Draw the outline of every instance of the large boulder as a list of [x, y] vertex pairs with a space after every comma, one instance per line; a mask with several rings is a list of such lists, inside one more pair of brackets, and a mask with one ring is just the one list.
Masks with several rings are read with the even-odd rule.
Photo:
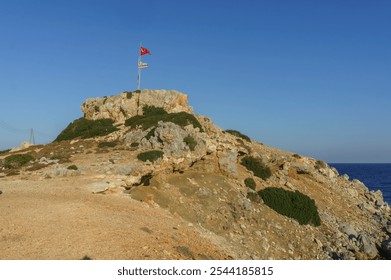
[[378, 251], [374, 241], [367, 235], [365, 233], [361, 233], [358, 237], [358, 239], [360, 246], [360, 250], [367, 255], [368, 255], [369, 258], [374, 258], [378, 255]]
[[233, 178], [237, 178], [239, 174], [238, 172], [237, 163], [237, 151], [235, 150], [229, 150], [229, 151], [222, 153], [219, 158], [219, 167], [222, 173], [228, 177]]
[[192, 107], [187, 105], [188, 99], [187, 95], [174, 90], [143, 90], [140, 92], [124, 92], [117, 95], [100, 98], [89, 98], [82, 104], [81, 109], [84, 113], [84, 117], [91, 120], [109, 118], [113, 120], [117, 123], [122, 123], [127, 119], [134, 116], [143, 114], [142, 109], [146, 105], [150, 106], [161, 107], [170, 113], [185, 112], [192, 113], [193, 111]]
[[391, 239], [390, 239], [383, 241], [381, 245], [381, 248], [383, 252], [383, 254], [386, 258], [390, 260], [391, 258]]

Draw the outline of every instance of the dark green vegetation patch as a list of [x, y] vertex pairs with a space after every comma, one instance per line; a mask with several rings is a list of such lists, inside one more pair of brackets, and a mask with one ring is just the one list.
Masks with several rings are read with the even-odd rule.
[[18, 168], [24, 165], [33, 160], [34, 160], [34, 157], [28, 154], [14, 154], [16, 155], [11, 155], [5, 158], [3, 164], [4, 168], [9, 169]]
[[78, 170], [78, 167], [75, 165], [71, 165], [66, 168], [69, 170]]
[[137, 158], [142, 161], [146, 162], [147, 161], [153, 162], [159, 159], [160, 158], [162, 158], [164, 153], [162, 151], [156, 150], [150, 150], [152, 151], [143, 152], [139, 154], [138, 154]]
[[102, 136], [107, 135], [119, 129], [113, 126], [113, 120], [109, 119], [90, 120], [83, 118], [79, 118], [68, 125], [58, 136], [54, 141], [57, 142], [57, 141], [70, 140], [77, 138], [83, 138], [81, 139], [92, 138], [98, 136]]
[[235, 136], [243, 139], [249, 142], [251, 142], [251, 139], [247, 136], [236, 130], [234, 130], [228, 129], [230, 130], [225, 130], [225, 132], [229, 133]]
[[246, 178], [244, 181], [245, 185], [249, 188], [253, 190], [255, 190], [256, 186], [256, 182], [253, 180], [255, 179], [253, 179], [249, 177], [250, 178]]
[[271, 176], [271, 172], [270, 168], [263, 164], [261, 160], [258, 158], [254, 158], [249, 156], [242, 158], [241, 164], [246, 167], [249, 171], [252, 171], [254, 175], [265, 180]]
[[261, 202], [261, 198], [260, 197], [257, 193], [253, 192], [249, 192], [246, 197], [251, 201], [257, 203]]
[[130, 147], [135, 148], [139, 147], [140, 144], [136, 142], [132, 142], [134, 143], [131, 143]]
[[199, 128], [202, 133], [203, 131], [202, 126], [195, 117], [191, 114], [185, 112], [173, 113], [168, 113], [162, 108], [151, 106], [145, 106], [143, 109], [144, 114], [140, 116], [135, 116], [130, 118], [125, 121], [125, 125], [135, 129], [137, 126], [141, 126], [145, 130], [152, 127], [157, 126], [159, 121], [175, 123], [183, 128], [184, 127], [191, 124], [194, 128]]
[[111, 148], [116, 146], [117, 144], [117, 142], [113, 141], [115, 142], [100, 142], [98, 145], [99, 148]]
[[189, 135], [187, 136], [183, 139], [184, 143], [188, 146], [191, 151], [194, 151], [196, 146], [197, 146], [197, 142], [196, 141], [192, 136]]
[[287, 216], [296, 220], [301, 224], [311, 224], [315, 226], [320, 226], [320, 219], [315, 201], [306, 195], [298, 191], [293, 192], [285, 190], [281, 188], [267, 188], [258, 192], [258, 193], [262, 198], [265, 204], [280, 214]]
[[143, 107], [143, 115], [147, 116], [151, 116], [164, 115], [169, 114], [164, 109], [160, 107], [150, 106], [149, 107], [148, 105]]
[[326, 168], [327, 168], [327, 164], [323, 161], [321, 160], [317, 160], [315, 164], [315, 168], [319, 170], [319, 169]]

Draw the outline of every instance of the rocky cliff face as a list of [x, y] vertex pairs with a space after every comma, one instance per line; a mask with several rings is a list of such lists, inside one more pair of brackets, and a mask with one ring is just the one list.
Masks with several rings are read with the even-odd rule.
[[[93, 182], [94, 193], [122, 193], [155, 208], [162, 208], [178, 216], [224, 252], [226, 258], [245, 259], [373, 259], [390, 257], [391, 209], [383, 200], [381, 192], [372, 192], [358, 180], [351, 180], [321, 161], [284, 151], [241, 137], [240, 133], [229, 133], [216, 126], [206, 117], [192, 114], [192, 108], [187, 105], [188, 96], [175, 91], [149, 90], [140, 92], [124, 93], [109, 97], [88, 99], [82, 106], [85, 117], [92, 120], [110, 118], [117, 123], [119, 130], [106, 136], [83, 140], [78, 139], [68, 142], [54, 143], [36, 153], [37, 162], [42, 162], [42, 157], [49, 157], [48, 152], [61, 149], [65, 155], [68, 151], [72, 156], [70, 160], [80, 168], [77, 172], [68, 170], [59, 163], [36, 172], [35, 176], [54, 178], [64, 176], [85, 176], [99, 173], [102, 183]], [[320, 226], [300, 224], [296, 219], [279, 213], [264, 203], [259, 191], [276, 187], [287, 191], [304, 194], [315, 202], [321, 222]], [[166, 114], [151, 125], [146, 128], [141, 125], [134, 127], [124, 126], [125, 120], [142, 114], [146, 105], [165, 109], [173, 121], [162, 121], [168, 119]], [[257, 159], [256, 163], [269, 170], [270, 174], [264, 177], [244, 164], [244, 159]], [[178, 121], [177, 112], [186, 112], [196, 117], [200, 127]], [[163, 156], [155, 160], [140, 161], [140, 155], [152, 151], [161, 151]], [[113, 143], [114, 148], [100, 148], [101, 143]], [[97, 163], [93, 156], [94, 152], [105, 159]], [[244, 182], [251, 178], [255, 184], [251, 188]]]
[[120, 94], [112, 96], [108, 96], [103, 98], [90, 98], [85, 101], [81, 107], [81, 109], [84, 113], [85, 118], [93, 120], [108, 118], [112, 119], [116, 122], [120, 123], [125, 121], [127, 119], [136, 115], [142, 115], [142, 108], [147, 105], [150, 106], [161, 107], [170, 113], [182, 111], [192, 113], [192, 108], [187, 105], [188, 100], [188, 96], [175, 90], [143, 90], [142, 93], [138, 91], [132, 92], [124, 92]]

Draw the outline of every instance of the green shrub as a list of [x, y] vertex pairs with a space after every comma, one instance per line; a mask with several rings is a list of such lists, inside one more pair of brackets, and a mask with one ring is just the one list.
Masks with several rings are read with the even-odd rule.
[[288, 217], [292, 218], [296, 220], [301, 224], [311, 224], [315, 226], [320, 226], [320, 219], [315, 201], [306, 195], [298, 191], [293, 192], [285, 190], [281, 188], [267, 188], [258, 192], [258, 193], [262, 198], [265, 204], [277, 212]]
[[324, 161], [320, 160], [317, 160], [315, 164], [315, 168], [319, 170], [319, 169], [326, 168], [327, 166], [327, 165]]
[[256, 193], [254, 192], [250, 192], [246, 194], [248, 195], [246, 196], [250, 201], [258, 203], [261, 201], [260, 196]]
[[191, 151], [194, 151], [196, 146], [197, 146], [197, 142], [196, 141], [192, 136], [189, 135], [187, 136], [183, 139], [184, 143], [188, 146]]
[[78, 167], [75, 165], [71, 165], [66, 168], [69, 170], [78, 170]]
[[117, 144], [117, 142], [113, 141], [115, 142], [102, 142], [98, 144], [98, 147], [101, 148], [115, 147]]
[[203, 130], [201, 125], [198, 121], [193, 115], [185, 112], [173, 113], [167, 113], [164, 109], [151, 106], [145, 106], [143, 109], [144, 114], [140, 116], [135, 116], [130, 118], [125, 121], [125, 125], [135, 129], [137, 126], [141, 126], [145, 130], [149, 128], [157, 125], [159, 121], [167, 122], [171, 122], [176, 124], [182, 127], [192, 124], [194, 128], [199, 128], [202, 133]]
[[159, 159], [160, 158], [162, 158], [164, 153], [162, 151], [156, 150], [153, 150], [149, 151], [138, 154], [137, 158], [142, 161], [146, 162], [147, 161], [153, 162]]
[[127, 99], [131, 99], [132, 98], [132, 94], [134, 93], [130, 92], [126, 92], [126, 95]]
[[16, 155], [11, 155], [5, 158], [4, 160], [3, 167], [7, 169], [18, 168], [24, 165], [33, 160], [34, 160], [34, 157], [28, 154], [14, 154]]
[[230, 130], [225, 130], [225, 132], [229, 133], [235, 136], [243, 139], [249, 142], [251, 142], [251, 139], [247, 136], [236, 130], [234, 130], [228, 129]]
[[79, 137], [83, 139], [88, 138], [92, 138], [98, 136], [102, 136], [107, 135], [119, 129], [113, 126], [113, 120], [109, 119], [90, 120], [83, 118], [79, 118], [68, 125], [58, 136], [54, 141], [56, 142], [66, 140], [71, 140]]
[[270, 168], [264, 165], [260, 159], [247, 156], [242, 159], [241, 164], [246, 167], [249, 171], [252, 171], [254, 175], [265, 180], [271, 176], [271, 172]]
[[134, 143], [131, 143], [130, 147], [135, 148], [139, 147], [140, 144], [136, 142], [132, 142]]
[[253, 180], [255, 179], [253, 179], [249, 177], [250, 178], [246, 178], [244, 181], [245, 185], [249, 188], [253, 190], [255, 190], [256, 186], [256, 182]]
[[148, 116], [164, 115], [169, 114], [164, 109], [160, 107], [150, 106], [149, 107], [148, 105], [143, 107], [143, 115]]

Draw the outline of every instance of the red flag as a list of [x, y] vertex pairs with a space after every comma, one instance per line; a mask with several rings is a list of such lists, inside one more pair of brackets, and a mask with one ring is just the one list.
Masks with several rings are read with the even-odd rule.
[[141, 56], [147, 54], [151, 54], [151, 52], [147, 49], [143, 47], [140, 47], [140, 54]]

